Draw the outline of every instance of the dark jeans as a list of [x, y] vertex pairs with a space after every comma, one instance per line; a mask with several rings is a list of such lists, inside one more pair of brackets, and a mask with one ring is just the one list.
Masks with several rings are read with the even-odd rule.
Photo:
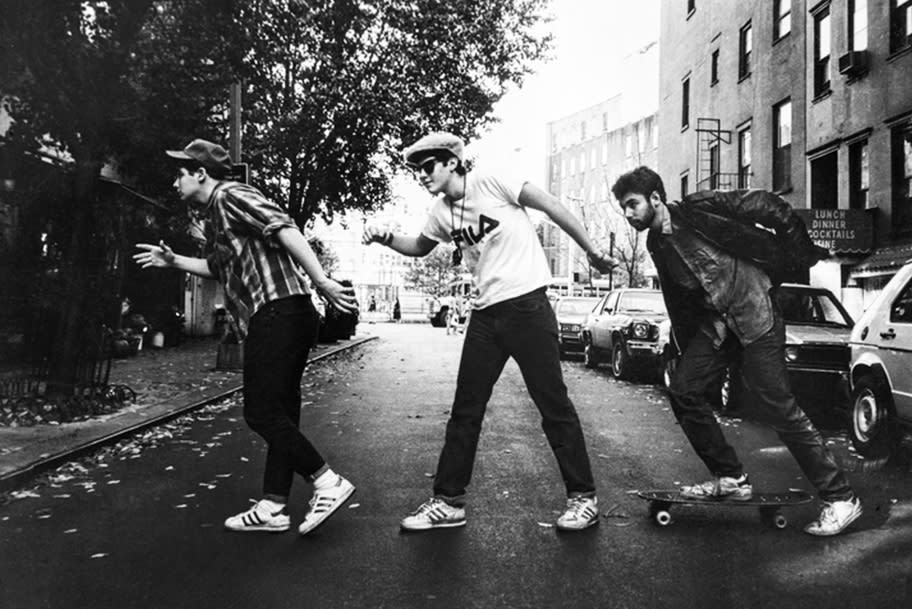
[[513, 357], [521, 371], [528, 390], [542, 417], [542, 427], [556, 458], [569, 496], [591, 496], [596, 493], [589, 460], [578, 416], [568, 396], [561, 369], [556, 319], [543, 289], [472, 312], [469, 319], [462, 352], [453, 407], [447, 424], [445, 443], [439, 460], [434, 486], [434, 495], [460, 506], [465, 500], [466, 488], [470, 481], [483, 419], [493, 388], [509, 357]]
[[323, 458], [298, 428], [301, 408], [301, 380], [310, 348], [314, 343], [316, 331], [316, 313], [309, 296], [292, 296], [267, 303], [251, 318], [248, 334], [244, 343], [244, 365], [243, 374], [244, 418], [251, 429], [264, 438], [268, 446], [263, 484], [264, 495], [289, 496], [294, 473], [309, 477], [325, 465]]
[[741, 349], [741, 368], [747, 390], [751, 392], [760, 408], [758, 414], [761, 421], [772, 426], [823, 500], [831, 501], [851, 498], [854, 494], [846, 478], [815, 427], [798, 405], [791, 390], [784, 355], [785, 330], [781, 318], [777, 315], [773, 328], [758, 340], [744, 347], [731, 335], [719, 350], [713, 346], [712, 339], [698, 331], [688, 345], [677, 368], [670, 390], [672, 408], [685, 433], [698, 455], [714, 475], [738, 477], [742, 474], [742, 465], [731, 445], [725, 439], [708, 400], [708, 392], [713, 388], [718, 388], [734, 349]]

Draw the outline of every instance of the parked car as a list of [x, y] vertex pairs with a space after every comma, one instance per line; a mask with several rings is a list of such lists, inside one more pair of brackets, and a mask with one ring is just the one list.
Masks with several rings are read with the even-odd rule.
[[[819, 404], [825, 406], [825, 414], [832, 415], [844, 411], [848, 402], [849, 336], [853, 326], [852, 318], [832, 292], [826, 289], [802, 284], [786, 283], [777, 288], [775, 296], [785, 323], [785, 359], [792, 388], [799, 402], [805, 407]], [[717, 404], [722, 408], [736, 409], [751, 397], [745, 387], [736, 361], [721, 384]], [[674, 372], [678, 349], [670, 339], [663, 341], [663, 381], [667, 386]]]
[[636, 369], [645, 367], [650, 371], [656, 371], [661, 361], [661, 349], [658, 342], [659, 334], [659, 324], [667, 319], [667, 313], [662, 294], [659, 290], [632, 288], [625, 288], [612, 291], [602, 297], [587, 317], [580, 332], [580, 338], [584, 351], [584, 364], [592, 369], [605, 359], [609, 359], [613, 375], [620, 379], [630, 378]]
[[580, 339], [580, 333], [586, 317], [593, 309], [595, 305], [600, 299], [596, 297], [568, 296], [560, 296], [552, 304], [558, 324], [558, 336], [561, 354], [573, 351], [578, 352], [584, 350]]
[[850, 362], [851, 410], [849, 431], [854, 446], [862, 456], [877, 458], [891, 456], [896, 449], [903, 432], [912, 428], [912, 262], [907, 262], [889, 282], [863, 314], [851, 333], [850, 342], [851, 357]]

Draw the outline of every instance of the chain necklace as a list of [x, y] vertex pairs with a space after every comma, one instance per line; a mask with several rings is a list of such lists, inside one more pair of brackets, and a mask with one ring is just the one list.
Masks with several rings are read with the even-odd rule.
[[[451, 219], [451, 224], [457, 234], [462, 232], [464, 221], [464, 216], [467, 199], [466, 180], [466, 175], [463, 175], [463, 204], [460, 211], [460, 224], [457, 230], [455, 223], [455, 215], [453, 207], [456, 203], [455, 199], [450, 205]], [[456, 267], [460, 265], [464, 256], [457, 241], [456, 248], [452, 254], [452, 266]]]

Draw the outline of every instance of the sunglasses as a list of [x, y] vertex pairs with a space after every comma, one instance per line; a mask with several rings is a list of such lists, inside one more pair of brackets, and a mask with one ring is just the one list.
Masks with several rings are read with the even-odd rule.
[[411, 166], [412, 171], [415, 173], [422, 173], [427, 175], [431, 175], [435, 169], [436, 165], [439, 161], [435, 158], [430, 158], [419, 164]]

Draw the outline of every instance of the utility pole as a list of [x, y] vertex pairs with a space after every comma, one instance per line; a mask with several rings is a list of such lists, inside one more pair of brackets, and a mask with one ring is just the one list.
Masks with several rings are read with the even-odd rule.
[[240, 163], [242, 150], [241, 145], [241, 83], [237, 82], [230, 85], [230, 96], [229, 100], [230, 116], [229, 150], [231, 158], [234, 163]]

